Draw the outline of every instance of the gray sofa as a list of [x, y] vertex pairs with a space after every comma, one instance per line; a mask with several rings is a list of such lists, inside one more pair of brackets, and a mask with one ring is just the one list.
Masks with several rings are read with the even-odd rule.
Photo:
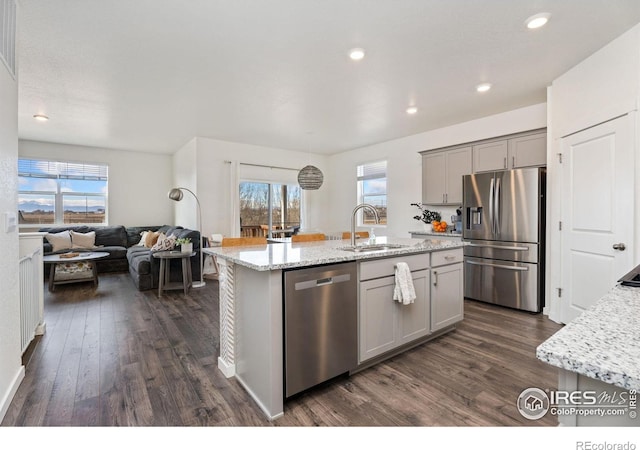
[[[80, 233], [95, 231], [95, 247], [93, 250], [106, 252], [110, 255], [96, 261], [96, 267], [99, 273], [128, 271], [135, 286], [142, 291], [158, 287], [160, 260], [152, 257], [151, 249], [138, 245], [143, 231], [159, 231], [164, 233], [168, 236], [172, 234], [179, 238], [191, 238], [193, 249], [196, 253], [191, 259], [192, 276], [194, 280], [200, 279], [200, 235], [198, 231], [176, 226], [155, 226], [127, 227], [121, 226], [77, 226], [40, 228], [40, 232], [57, 233], [67, 230], [71, 230]], [[180, 260], [171, 260], [172, 281], [181, 281], [181, 272]], [[45, 255], [54, 253], [51, 244], [44, 238], [43, 250]], [[56, 253], [69, 252], [67, 248]]]

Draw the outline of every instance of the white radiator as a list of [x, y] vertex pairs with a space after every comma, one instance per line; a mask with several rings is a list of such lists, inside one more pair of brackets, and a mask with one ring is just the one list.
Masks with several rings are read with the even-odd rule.
[[42, 277], [40, 268], [42, 257], [42, 249], [37, 249], [31, 254], [20, 259], [19, 266], [20, 294], [21, 347], [22, 354], [34, 338], [40, 323], [40, 291], [43, 287]]

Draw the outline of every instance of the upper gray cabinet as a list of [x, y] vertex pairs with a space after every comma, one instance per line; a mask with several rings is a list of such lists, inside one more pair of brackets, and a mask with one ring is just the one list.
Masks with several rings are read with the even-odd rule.
[[468, 174], [472, 173], [472, 150], [470, 146], [443, 151], [435, 152], [426, 152], [422, 153], [422, 159], [423, 169], [422, 173], [423, 179], [423, 185], [422, 202], [426, 204], [461, 204], [462, 200], [462, 176]]
[[537, 133], [517, 136], [512, 138], [480, 143], [473, 145], [473, 169], [475, 173], [537, 166], [546, 166], [546, 132]]
[[546, 166], [547, 147], [546, 142], [547, 133], [543, 128], [526, 132], [479, 141], [466, 144], [420, 152], [422, 156], [422, 203], [430, 205], [460, 205], [462, 201], [462, 177], [467, 174], [527, 167]]

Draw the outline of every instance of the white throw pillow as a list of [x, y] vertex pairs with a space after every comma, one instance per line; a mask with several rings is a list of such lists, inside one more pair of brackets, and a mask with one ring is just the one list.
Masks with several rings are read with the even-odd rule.
[[71, 236], [68, 230], [66, 230], [59, 233], [48, 233], [44, 236], [52, 246], [52, 251], [55, 252], [67, 249], [71, 249], [72, 245]]
[[175, 246], [175, 243], [177, 239], [175, 235], [171, 235], [163, 238], [161, 236], [156, 243], [151, 249], [152, 252], [159, 251], [164, 251], [173, 250]]
[[140, 233], [141, 237], [140, 241], [135, 245], [139, 246], [146, 246], [146, 242], [147, 236], [150, 232], [151, 231], [144, 231]]
[[96, 237], [95, 230], [87, 233], [80, 233], [73, 231], [70, 231], [72, 246], [72, 248], [90, 249], [95, 247], [95, 235]]

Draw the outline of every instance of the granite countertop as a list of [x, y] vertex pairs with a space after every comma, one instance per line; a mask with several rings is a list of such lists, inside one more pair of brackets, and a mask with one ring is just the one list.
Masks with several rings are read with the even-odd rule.
[[203, 249], [203, 252], [258, 271], [265, 271], [343, 262], [427, 252], [462, 247], [464, 243], [451, 240], [421, 239], [378, 237], [375, 243], [380, 244], [387, 243], [405, 245], [406, 247], [359, 253], [342, 250], [339, 248], [349, 246], [349, 240], [331, 240], [296, 243], [276, 243], [259, 246], [225, 247], [211, 247]]
[[536, 352], [537, 358], [551, 365], [627, 389], [640, 389], [640, 288], [617, 285], [592, 307], [552, 336], [538, 347]]
[[417, 231], [409, 231], [410, 234], [415, 234], [433, 236], [445, 236], [462, 237], [462, 232], [449, 231], [445, 232], [440, 232], [430, 231], [421, 230]]

